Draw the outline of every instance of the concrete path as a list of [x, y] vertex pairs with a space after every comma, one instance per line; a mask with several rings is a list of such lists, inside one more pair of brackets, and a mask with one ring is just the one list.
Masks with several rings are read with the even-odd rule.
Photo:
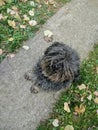
[[37, 95], [31, 94], [29, 90], [31, 85], [31, 82], [26, 81], [23, 76], [25, 72], [32, 68], [38, 59], [43, 53], [46, 48], [47, 47], [51, 44], [44, 41], [43, 35], [43, 31], [48, 29], [52, 31], [54, 35], [54, 40], [52, 41], [60, 41], [71, 46], [71, 47], [76, 49], [79, 52], [81, 59], [87, 57], [88, 52], [92, 49], [94, 44], [98, 41], [98, 0], [72, 0], [71, 2], [67, 4], [62, 8], [51, 18], [50, 18], [44, 26], [37, 34], [33, 39], [28, 40], [26, 44], [31, 48], [27, 51], [21, 48], [19, 52], [14, 58], [10, 59], [5, 59], [0, 65], [0, 130], [34, 130], [41, 120], [46, 118], [51, 110], [54, 102], [55, 102], [54, 95], [53, 97], [54, 92], [41, 92]]

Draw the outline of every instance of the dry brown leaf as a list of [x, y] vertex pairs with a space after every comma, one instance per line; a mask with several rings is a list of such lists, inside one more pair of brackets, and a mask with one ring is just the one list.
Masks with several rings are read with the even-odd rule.
[[98, 115], [98, 111], [97, 109], [97, 113]]
[[3, 15], [1, 13], [0, 16], [0, 20], [3, 19]]
[[3, 50], [1, 48], [0, 50], [0, 55], [4, 54], [3, 53]]
[[16, 6], [12, 6], [12, 9], [16, 12], [18, 13], [18, 8]]
[[98, 67], [96, 67], [96, 72], [98, 75]]
[[16, 24], [14, 20], [13, 21], [9, 20], [8, 21], [8, 25], [12, 27], [13, 28], [17, 27], [16, 26]]
[[78, 86], [79, 90], [81, 90], [86, 89], [86, 85], [84, 84], [82, 84]]
[[85, 101], [84, 100], [84, 97], [81, 97], [81, 102]]
[[5, 0], [0, 0], [0, 6], [6, 5], [5, 4]]
[[59, 120], [58, 119], [54, 119], [54, 121], [52, 123], [54, 127], [58, 127], [59, 125]]
[[98, 91], [95, 91], [94, 94], [96, 96], [98, 96]]
[[25, 3], [26, 2], [29, 0], [20, 0]]
[[97, 96], [94, 100], [95, 103], [98, 104], [98, 98]]
[[53, 0], [48, 0], [49, 2], [49, 4], [54, 5], [55, 3], [55, 1]]
[[75, 108], [75, 112], [79, 113], [78, 114], [86, 112], [85, 111], [85, 105], [84, 107], [81, 103], [80, 107], [76, 106]]
[[68, 125], [63, 129], [66, 130], [74, 130], [74, 127], [72, 125]]
[[64, 110], [68, 112], [69, 114], [70, 110], [69, 106], [67, 102], [65, 102], [64, 105]]

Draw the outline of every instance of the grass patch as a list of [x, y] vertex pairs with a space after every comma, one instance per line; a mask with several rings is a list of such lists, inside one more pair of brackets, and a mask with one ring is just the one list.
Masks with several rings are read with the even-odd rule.
[[[23, 41], [27, 40], [28, 38], [33, 37], [41, 26], [41, 25], [45, 23], [47, 19], [53, 15], [63, 4], [69, 1], [70, 0], [55, 0], [54, 3], [55, 4], [49, 3], [47, 3], [43, 0], [34, 0], [33, 3], [29, 0], [8, 0], [7, 3], [5, 2], [6, 0], [1, 0], [1, 1], [0, 4], [3, 6], [0, 6], [0, 51], [2, 51], [0, 55], [0, 63], [4, 58], [9, 53], [17, 52], [18, 48], [19, 48], [23, 45]], [[29, 23], [32, 19], [33, 20], [38, 24], [34, 25], [33, 25]], [[4, 2], [2, 3], [1, 3], [2, 1]], [[5, 4], [5, 5], [2, 4], [6, 3]], [[30, 10], [31, 12], [31, 13], [29, 12]], [[32, 14], [33, 13], [35, 14]]]
[[[93, 93], [96, 91], [98, 92], [98, 44], [95, 48], [95, 50], [91, 52], [88, 59], [84, 61], [83, 62], [81, 68], [81, 79], [78, 84], [73, 84], [69, 90], [63, 93], [62, 94], [58, 102], [56, 103], [54, 109], [53, 107], [53, 112], [52, 112], [49, 117], [51, 117], [44, 122], [41, 122], [40, 126], [36, 129], [39, 130], [64, 130], [67, 125], [72, 125], [74, 129], [75, 130], [98, 130], [98, 104], [94, 102], [94, 101], [96, 97], [98, 101], [98, 97]], [[82, 104], [85, 108], [85, 109], [83, 112], [79, 113], [76, 111], [75, 113], [75, 107], [78, 106], [78, 107]], [[64, 110], [64, 103], [67, 102], [71, 102], [69, 103], [69, 107], [71, 111], [70, 113], [69, 113]], [[52, 123], [53, 123], [54, 119], [58, 119], [59, 121], [59, 125], [58, 127], [54, 127]], [[78, 90], [80, 89], [76, 86], [81, 84], [85, 84], [86, 88], [87, 89]], [[91, 99], [89, 99], [87, 98], [91, 95], [92, 95]]]

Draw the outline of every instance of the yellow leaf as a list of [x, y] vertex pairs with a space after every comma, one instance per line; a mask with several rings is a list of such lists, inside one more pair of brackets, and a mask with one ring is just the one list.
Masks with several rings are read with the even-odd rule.
[[75, 112], [79, 113], [78, 114], [86, 112], [85, 111], [85, 105], [84, 107], [81, 103], [80, 107], [76, 106], [75, 108]]
[[5, 1], [4, 0], [0, 0], [0, 6], [5, 5]]
[[0, 55], [2, 55], [3, 51], [4, 50], [0, 49]]
[[74, 127], [72, 125], [68, 125], [63, 129], [66, 130], [74, 130]]
[[65, 102], [64, 105], [64, 110], [68, 112], [69, 114], [70, 110], [69, 106], [67, 102]]
[[82, 84], [78, 86], [79, 90], [86, 89], [86, 88], [85, 84]]
[[98, 98], [97, 96], [94, 100], [95, 103], [98, 104]]
[[52, 123], [54, 127], [58, 127], [59, 125], [59, 120], [58, 119], [54, 119], [54, 121]]
[[13, 21], [9, 20], [8, 21], [8, 25], [12, 27], [13, 28], [17, 27], [16, 26], [16, 24], [14, 20]]

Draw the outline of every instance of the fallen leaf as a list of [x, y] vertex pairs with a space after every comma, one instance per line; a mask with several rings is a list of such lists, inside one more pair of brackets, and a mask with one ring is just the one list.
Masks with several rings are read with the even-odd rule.
[[69, 114], [70, 110], [69, 106], [67, 102], [65, 102], [64, 105], [64, 110], [68, 112]]
[[0, 55], [4, 54], [3, 53], [3, 50], [1, 48], [0, 50]]
[[85, 101], [84, 100], [84, 97], [81, 97], [81, 102]]
[[33, 6], [35, 5], [34, 1], [30, 1], [30, 5]]
[[54, 5], [55, 3], [55, 1], [53, 0], [48, 0], [49, 2], [49, 4]]
[[8, 54], [7, 57], [12, 58], [16, 57], [15, 56], [15, 54]]
[[12, 9], [17, 13], [18, 12], [18, 8], [16, 6], [12, 6]]
[[13, 21], [9, 20], [8, 21], [8, 25], [12, 27], [13, 28], [17, 27], [16, 26], [16, 24], [14, 20]]
[[36, 2], [40, 4], [41, 2], [41, 0], [36, 0]]
[[3, 16], [3, 20], [6, 20], [8, 17], [9, 16]]
[[59, 125], [59, 120], [58, 119], [54, 119], [54, 121], [52, 123], [54, 127], [58, 127]]
[[87, 99], [91, 101], [92, 97], [91, 93], [87, 98]]
[[24, 45], [23, 48], [23, 49], [28, 50], [29, 50], [29, 46]]
[[98, 91], [95, 91], [94, 94], [96, 96], [98, 96]]
[[8, 41], [13, 41], [15, 39], [11, 37], [11, 38], [8, 39]]
[[0, 20], [3, 19], [3, 15], [1, 13], [0, 16]]
[[21, 21], [21, 18], [19, 14], [17, 12], [14, 16], [17, 20]]
[[76, 106], [75, 108], [75, 112], [79, 113], [78, 114], [86, 112], [85, 111], [85, 105], [84, 107], [81, 103], [80, 107]]
[[25, 3], [26, 2], [29, 0], [20, 0]]
[[97, 109], [97, 113], [98, 115], [98, 111]]
[[68, 125], [63, 129], [66, 130], [74, 130], [74, 127], [72, 125]]
[[29, 13], [30, 16], [34, 16], [34, 11], [32, 10], [30, 10]]
[[12, 9], [7, 8], [7, 13], [9, 13], [13, 10]]
[[26, 27], [26, 25], [20, 25], [20, 28], [25, 29]]
[[30, 19], [27, 15], [23, 15], [25, 21], [29, 21]]
[[45, 32], [44, 30], [44, 36], [50, 37], [54, 35], [53, 34], [50, 30], [46, 30]]
[[81, 90], [86, 89], [86, 88], [85, 84], [82, 84], [78, 86], [79, 90]]
[[73, 112], [73, 113], [76, 117], [78, 114], [77, 112]]
[[98, 104], [98, 98], [97, 96], [94, 100], [95, 103]]
[[30, 20], [29, 23], [30, 26], [34, 26], [37, 25], [37, 21], [33, 20]]
[[5, 5], [5, 1], [4, 0], [0, 0], [0, 6], [1, 6]]
[[96, 67], [96, 72], [98, 75], [98, 67]]

